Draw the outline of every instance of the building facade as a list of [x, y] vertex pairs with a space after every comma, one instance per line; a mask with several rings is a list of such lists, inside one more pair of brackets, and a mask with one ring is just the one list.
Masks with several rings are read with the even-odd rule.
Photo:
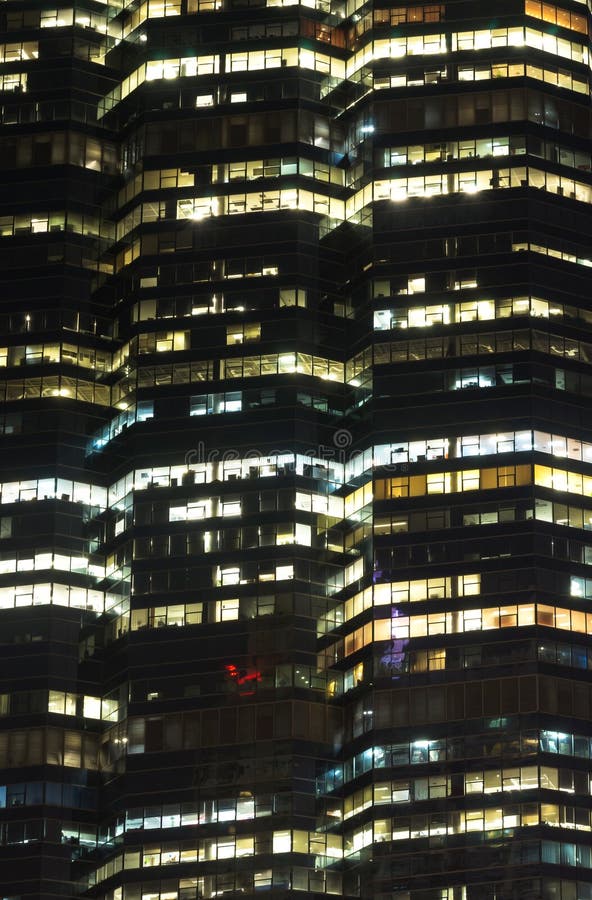
[[392, 900], [592, 900], [592, 540], [592, 194], [591, 11], [583, 0], [499, 0], [493, 10], [474, 0], [387, 6], [387, 1], [137, 0], [126, 4], [87, 0], [51, 9], [48, 0], [5, 0], [0, 11], [0, 330], [0, 468], [0, 887], [3, 900], [166, 900], [250, 896]]

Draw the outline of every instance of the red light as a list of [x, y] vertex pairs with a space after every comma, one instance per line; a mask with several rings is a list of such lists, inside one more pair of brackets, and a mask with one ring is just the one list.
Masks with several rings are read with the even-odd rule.
[[[224, 667], [229, 678], [235, 680], [237, 684], [241, 686], [253, 682], [260, 682], [262, 679], [262, 675], [260, 671], [255, 669], [243, 669], [239, 670], [234, 664], [226, 664]], [[254, 692], [245, 693], [241, 692], [241, 696], [248, 696]]]

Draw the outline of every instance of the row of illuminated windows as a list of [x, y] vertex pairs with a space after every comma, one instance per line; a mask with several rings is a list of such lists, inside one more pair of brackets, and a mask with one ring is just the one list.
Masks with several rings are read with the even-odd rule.
[[107, 505], [107, 488], [93, 484], [73, 481], [61, 478], [42, 478], [0, 483], [0, 503], [5, 504], [9, 503], [48, 499], [59, 499], [97, 507], [103, 511]]
[[318, 833], [301, 830], [287, 830], [261, 833], [254, 835], [232, 835], [215, 838], [202, 839], [196, 844], [186, 844], [170, 843], [163, 846], [158, 845], [146, 846], [141, 850], [131, 850], [119, 855], [96, 870], [92, 883], [96, 884], [124, 870], [184, 863], [206, 862], [211, 860], [232, 859], [262, 854], [301, 853], [338, 859], [342, 857], [342, 840], [340, 835]]
[[[352, 79], [361, 68], [371, 65], [376, 59], [386, 59], [395, 60], [408, 56], [443, 54], [447, 53], [446, 35], [442, 33], [431, 33], [410, 36], [394, 37], [390, 39], [380, 39], [368, 42], [347, 61], [344, 74], [347, 79]], [[457, 37], [455, 33], [450, 39], [455, 41]]]
[[31, 550], [23, 550], [14, 555], [8, 555], [10, 551], [0, 555], [0, 574], [9, 574], [17, 572], [36, 571], [55, 569], [74, 572], [100, 578], [105, 576], [105, 567], [95, 563], [91, 563], [87, 557], [70, 555], [51, 551], [35, 553]]
[[396, 178], [386, 181], [376, 181], [374, 185], [357, 192], [350, 200], [346, 201], [346, 218], [350, 218], [364, 206], [373, 201], [386, 200], [401, 202], [410, 197], [431, 197], [461, 192], [474, 193], [486, 190], [526, 187], [533, 187], [556, 195], [568, 197], [585, 203], [592, 203], [592, 185], [563, 176], [530, 167], [510, 168], [490, 169], [452, 173], [444, 172], [404, 178]]
[[565, 89], [587, 94], [589, 90], [589, 83], [583, 78], [578, 76], [569, 70], [553, 68], [545, 68], [531, 64], [517, 63], [486, 63], [486, 64], [458, 67], [458, 81], [471, 81], [488, 80], [503, 77], [527, 77]]
[[409, 462], [413, 463], [452, 457], [461, 458], [502, 454], [502, 453], [534, 451], [551, 455], [557, 458], [567, 458], [579, 461], [592, 462], [592, 444], [584, 441], [559, 434], [554, 434], [538, 431], [508, 431], [503, 433], [493, 434], [470, 435], [454, 438], [433, 438], [421, 441], [404, 442], [382, 445], [375, 445], [367, 450], [359, 453], [350, 466], [346, 467], [345, 480], [347, 481], [375, 467], [395, 467]]
[[[416, 165], [426, 163], [441, 163], [459, 159], [463, 160], [476, 158], [499, 157], [505, 157], [509, 155], [520, 155], [526, 153], [527, 142], [525, 136], [517, 135], [515, 136], [499, 136], [476, 139], [472, 138], [467, 138], [460, 141], [450, 141], [404, 146], [387, 147], [382, 151], [378, 150], [379, 160], [386, 167], [404, 165]], [[584, 154], [584, 158], [589, 162], [590, 154]]]
[[100, 373], [108, 373], [111, 369], [111, 354], [94, 348], [62, 343], [53, 343], [49, 344], [35, 344], [5, 347], [0, 347], [0, 367], [54, 363], [61, 363], [93, 369]]
[[438, 634], [465, 633], [471, 631], [481, 631], [511, 627], [524, 627], [535, 624], [567, 631], [592, 635], [592, 614], [566, 608], [551, 606], [540, 604], [532, 604], [499, 606], [483, 609], [479, 608], [459, 610], [454, 612], [438, 612], [425, 615], [409, 616], [401, 616], [394, 613], [392, 619], [375, 620], [373, 635], [371, 623], [358, 629], [344, 639], [344, 655], [349, 655], [374, 640], [406, 639]]
[[6, 63], [23, 60], [38, 59], [38, 41], [23, 41], [15, 43], [0, 44], [0, 63]]
[[[401, 476], [388, 479], [380, 479], [375, 482], [375, 499], [380, 500], [436, 494], [464, 492], [471, 490], [482, 490], [533, 484], [532, 469], [530, 465], [511, 465], [484, 469], [465, 470], [450, 472], [438, 472], [408, 476]], [[547, 475], [540, 471], [541, 481], [535, 476], [535, 483], [546, 485]], [[592, 492], [592, 476], [586, 482], [587, 489]], [[573, 474], [581, 480], [583, 476]], [[535, 467], [542, 470], [547, 467]]]
[[295, 47], [286, 47], [255, 51], [249, 51], [230, 53], [222, 57], [218, 55], [191, 56], [160, 60], [150, 60], [137, 68], [115, 89], [106, 95], [100, 104], [99, 117], [128, 96], [145, 82], [160, 79], [175, 79], [182, 77], [217, 75], [223, 67], [226, 72], [241, 72], [286, 67], [301, 67], [342, 79], [345, 74], [345, 65], [343, 60], [303, 48]]
[[581, 43], [567, 40], [554, 34], [529, 27], [512, 27], [462, 32], [452, 35], [452, 50], [480, 50], [503, 46], [520, 47], [524, 46], [543, 51], [557, 57], [584, 63], [588, 63], [588, 53], [585, 41]]
[[344, 170], [316, 160], [296, 157], [283, 157], [266, 159], [220, 163], [212, 166], [212, 183], [226, 183], [236, 181], [248, 181], [263, 178], [273, 178], [285, 175], [303, 175], [319, 181], [329, 182], [339, 185], [344, 185]]
[[[466, 457], [535, 450], [561, 458], [592, 462], [592, 444], [562, 435], [540, 432], [520, 431], [501, 434], [469, 435], [454, 439], [440, 438], [375, 446], [359, 453], [348, 467], [347, 478], [353, 478], [375, 467], [396, 466], [410, 462], [448, 458], [452, 455]], [[185, 465], [139, 469], [126, 475], [107, 490], [109, 507], [120, 508], [121, 501], [133, 490], [152, 488], [271, 477], [291, 473], [341, 483], [343, 476], [341, 464], [301, 455], [287, 454], [269, 457], [248, 457], [244, 459], [217, 461], [200, 460], [197, 451]], [[8, 482], [0, 486], [1, 503], [58, 497], [103, 508], [105, 504], [104, 488], [93, 484], [74, 483], [61, 479], [36, 479], [20, 482]], [[336, 516], [338, 511], [334, 503], [319, 496], [298, 493], [297, 507]], [[187, 518], [202, 518], [199, 511], [191, 514], [187, 510]]]
[[[588, 82], [567, 70], [556, 68], [545, 68], [531, 64], [500, 62], [487, 62], [473, 65], [459, 65], [457, 69], [457, 81], [481, 81], [499, 78], [517, 78], [526, 76], [535, 80], [577, 92], [587, 94], [589, 90]], [[386, 75], [375, 75], [373, 85], [376, 90], [414, 86], [421, 84], [437, 84], [443, 81], [449, 81], [447, 67], [441, 69], [425, 71], [421, 77], [415, 71]]]
[[0, 767], [5, 768], [17, 768], [28, 766], [48, 765], [96, 770], [98, 755], [98, 738], [96, 734], [55, 728], [31, 728], [19, 730], [6, 730], [0, 733]]
[[[214, 216], [232, 215], [283, 210], [299, 210], [318, 213], [334, 219], [344, 219], [344, 204], [342, 200], [327, 195], [296, 188], [285, 189], [269, 189], [256, 192], [178, 200], [177, 205], [177, 218], [197, 221]], [[158, 217], [153, 213], [148, 204], [143, 204], [142, 211], [137, 210], [138, 221], [155, 221]], [[161, 204], [162, 210], [160, 218], [164, 217], [166, 208]]]
[[[105, 594], [101, 591], [57, 583], [40, 583], [38, 584], [20, 584], [16, 586], [0, 587], [0, 609], [9, 609], [22, 607], [46, 605], [54, 605], [81, 609], [101, 613], [117, 605], [120, 599], [114, 594]], [[87, 571], [86, 567], [81, 565], [78, 571], [82, 573]]]
[[528, 27], [510, 27], [461, 32], [454, 32], [449, 35], [435, 33], [431, 34], [396, 37], [389, 39], [379, 39], [368, 43], [347, 62], [344, 76], [350, 80], [362, 67], [370, 65], [376, 60], [387, 59], [394, 60], [410, 56], [444, 54], [450, 51], [470, 51], [506, 47], [528, 47], [540, 50], [561, 58], [584, 63], [588, 63], [588, 50], [585, 43], [577, 43]]
[[484, 332], [445, 336], [435, 338], [427, 337], [409, 341], [374, 345], [374, 365], [424, 360], [530, 350], [585, 362], [592, 362], [592, 343], [575, 340], [566, 337], [530, 329], [512, 331], [508, 330], [490, 333]]
[[576, 31], [586, 35], [588, 34], [588, 27], [586, 15], [572, 12], [556, 5], [538, 0], [525, 0], [525, 14], [559, 26], [568, 29]]
[[524, 803], [500, 808], [480, 808], [450, 812], [428, 813], [375, 821], [359, 828], [344, 838], [344, 853], [346, 857], [359, 851], [377, 842], [418, 839], [428, 837], [457, 835], [478, 832], [489, 832], [544, 825], [587, 831], [591, 830], [589, 810], [555, 804]]
[[452, 493], [533, 484], [553, 490], [578, 494], [582, 496], [592, 496], [592, 476], [548, 466], [534, 465], [534, 481], [531, 465], [518, 465], [484, 469], [432, 473], [425, 475], [415, 475], [375, 481], [375, 496], [376, 500], [403, 497], [423, 496], [431, 494]]
[[[253, 212], [265, 212], [283, 209], [298, 209], [328, 215], [335, 219], [343, 218], [343, 201], [325, 195], [299, 189], [287, 189], [285, 190], [267, 190], [262, 192], [178, 200], [177, 205], [177, 218], [196, 221], [213, 216], [243, 214]], [[117, 224], [117, 239], [120, 240], [128, 233], [143, 222], [152, 222], [166, 217], [166, 203], [145, 203], [136, 208]]]
[[294, 474], [334, 483], [333, 490], [343, 482], [343, 467], [341, 463], [312, 456], [290, 453], [266, 455], [255, 454], [235, 459], [225, 459], [217, 451], [209, 455], [197, 449], [188, 451], [184, 464], [169, 466], [157, 466], [131, 471], [109, 488], [109, 505], [120, 509], [120, 501], [132, 491], [158, 487], [174, 487], [182, 485], [207, 484], [218, 481], [235, 481], [277, 477]]
[[585, 796], [591, 793], [589, 773], [554, 767], [553, 766], [505, 766], [501, 768], [479, 770], [453, 775], [435, 775], [418, 778], [395, 779], [389, 782], [378, 782], [345, 797], [343, 803], [343, 815], [344, 821], [371, 807], [386, 804], [406, 803], [476, 794], [493, 794], [501, 792], [519, 791], [540, 789], [557, 790]]
[[[592, 323], [592, 315], [589, 311], [535, 297], [512, 297], [497, 299], [474, 299], [459, 303], [449, 303], [421, 306], [392, 308], [376, 310], [374, 314], [374, 329], [378, 331], [386, 330], [427, 327], [443, 324], [452, 324], [457, 322], [486, 321], [515, 317], [530, 316], [536, 318], [564, 318]], [[379, 281], [374, 285], [379, 297], [390, 293], [389, 282]], [[588, 260], [576, 257], [575, 262], [587, 266]], [[550, 251], [550, 256], [561, 251]], [[566, 258], [567, 254], [561, 253], [561, 258]]]
[[261, 356], [229, 358], [221, 360], [221, 368], [220, 377], [229, 379], [233, 378], [256, 377], [263, 375], [271, 375], [297, 373], [335, 381], [343, 382], [344, 374], [344, 365], [340, 361], [299, 353], [274, 353]]
[[105, 15], [83, 9], [75, 9], [62, 8], [60, 9], [41, 9], [38, 14], [39, 16], [38, 26], [42, 28], [68, 27], [74, 25], [73, 24], [107, 33], [107, 19]]
[[441, 21], [444, 17], [445, 7], [441, 4], [427, 4], [425, 5], [417, 5], [402, 7], [394, 7], [374, 10], [372, 20], [375, 25], [389, 24], [393, 26], [409, 23], [429, 23]]
[[110, 238], [110, 226], [100, 222], [98, 217], [69, 211], [68, 213], [30, 213], [4, 216], [0, 217], [0, 237], [9, 237], [24, 234], [34, 234], [65, 231], [98, 237], [102, 231], [104, 237]]
[[322, 668], [349, 656], [377, 641], [399, 641], [431, 635], [465, 633], [471, 631], [481, 631], [511, 627], [523, 627], [536, 624], [584, 633], [592, 633], [592, 614], [587, 625], [586, 614], [563, 608], [532, 604], [458, 610], [453, 612], [440, 611], [424, 615], [410, 616], [400, 615], [397, 607], [393, 607], [393, 616], [389, 619], [377, 619], [356, 629], [319, 654], [319, 667]]
[[110, 388], [106, 385], [102, 385], [74, 378], [56, 375], [39, 378], [16, 379], [5, 382], [0, 382], [0, 401], [5, 402], [28, 399], [49, 398], [69, 398], [84, 402], [107, 406], [111, 405]]
[[592, 478], [578, 473], [566, 471], [553, 467], [536, 465], [534, 475], [534, 484], [558, 491], [565, 491], [585, 496], [592, 496]]
[[[189, 603], [185, 604], [168, 605], [132, 610], [131, 615], [131, 631], [136, 630], [163, 627], [180, 627], [190, 625], [201, 624], [203, 620], [203, 603]], [[220, 615], [226, 611], [226, 607], [219, 606]], [[220, 601], [220, 605], [226, 603], [230, 604], [234, 601]], [[223, 621], [221, 617], [215, 621]]]
[[208, 824], [241, 821], [270, 816], [276, 809], [281, 801], [281, 797], [272, 795], [253, 795], [246, 792], [239, 797], [217, 798], [196, 803], [171, 803], [141, 808], [130, 809], [109, 828], [104, 826], [99, 832], [99, 843], [118, 837], [127, 832], [136, 831], [185, 827], [192, 827]]

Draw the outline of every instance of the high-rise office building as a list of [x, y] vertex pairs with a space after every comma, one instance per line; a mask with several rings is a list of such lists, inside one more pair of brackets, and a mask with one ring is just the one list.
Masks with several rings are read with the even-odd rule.
[[414, 3], [350, 0], [118, 0], [5, 0], [0, 9], [0, 367], [0, 896], [6, 900], [206, 900], [220, 896], [384, 900], [592, 900], [592, 191], [591, 12], [584, 0]]

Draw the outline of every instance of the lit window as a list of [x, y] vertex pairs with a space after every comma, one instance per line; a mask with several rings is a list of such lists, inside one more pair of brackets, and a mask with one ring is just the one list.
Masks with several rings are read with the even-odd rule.
[[216, 621], [221, 622], [237, 620], [239, 617], [239, 599], [226, 599], [228, 600], [216, 601]]

